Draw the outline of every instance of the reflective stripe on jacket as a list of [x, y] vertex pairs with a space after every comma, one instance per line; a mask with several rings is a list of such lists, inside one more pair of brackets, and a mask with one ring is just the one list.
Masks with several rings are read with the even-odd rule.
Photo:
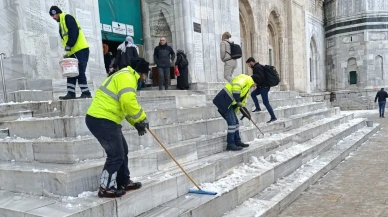
[[97, 90], [92, 102], [87, 112], [88, 115], [98, 118], [107, 119], [119, 124], [125, 119], [132, 125], [144, 120], [146, 118], [146, 114], [138, 103], [136, 97], [136, 92], [138, 81], [140, 75], [129, 66], [115, 73], [109, 77], [103, 82], [101, 87]]
[[[89, 46], [85, 36], [77, 20], [76, 21], [78, 28], [79, 33], [78, 36], [77, 40], [75, 44], [71, 49], [71, 51], [67, 52], [68, 57], [69, 56], [83, 49], [88, 48], [89, 48]], [[60, 29], [62, 37], [62, 45], [65, 47], [67, 43], [69, 34], [68, 32], [68, 28], [66, 24], [65, 18], [66, 14], [65, 13], [61, 13], [60, 15], [59, 13], [60, 21]]]
[[[213, 102], [221, 112], [225, 112], [231, 106], [233, 106], [237, 104], [237, 102], [241, 102], [244, 107], [248, 98], [249, 92], [249, 90], [254, 84], [252, 77], [244, 74], [239, 74], [241, 75], [236, 76], [230, 83], [226, 84], [224, 88], [217, 95], [213, 100]], [[237, 110], [234, 111], [237, 112]]]

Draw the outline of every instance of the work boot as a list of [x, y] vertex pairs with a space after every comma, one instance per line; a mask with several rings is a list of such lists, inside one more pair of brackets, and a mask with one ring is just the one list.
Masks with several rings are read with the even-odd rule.
[[236, 141], [236, 146], [238, 146], [244, 148], [249, 147], [249, 144], [246, 144], [241, 141], [237, 142]]
[[92, 98], [91, 94], [90, 93], [88, 94], [82, 93], [80, 97], [78, 98], [81, 99]]
[[277, 121], [277, 118], [271, 118], [270, 121], [266, 122], [268, 123], [271, 123]]
[[227, 146], [226, 150], [237, 151], [244, 149], [243, 148], [239, 146], [237, 146], [234, 144], [227, 144]]
[[100, 188], [98, 193], [98, 197], [103, 198], [103, 197], [108, 198], [115, 198], [120, 197], [126, 194], [126, 191], [125, 191], [121, 189], [117, 189], [114, 187], [113, 187], [109, 189], [105, 189], [101, 187]]
[[120, 186], [119, 189], [121, 189], [125, 191], [136, 190], [142, 187], [142, 183], [140, 182], [134, 182], [130, 180], [129, 183], [123, 186]]
[[69, 100], [76, 99], [75, 93], [73, 96], [73, 94], [69, 94], [68, 92], [68, 94], [64, 96], [60, 96], [59, 99], [62, 100]]
[[251, 112], [254, 112], [252, 113], [256, 112], [260, 112], [262, 110], [259, 108], [257, 108]]

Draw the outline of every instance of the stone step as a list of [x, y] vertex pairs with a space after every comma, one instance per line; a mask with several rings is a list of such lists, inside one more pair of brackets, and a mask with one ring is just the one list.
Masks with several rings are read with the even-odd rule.
[[18, 90], [20, 91], [9, 92], [7, 93], [8, 101], [9, 102], [23, 102], [38, 101], [42, 101], [53, 100], [53, 93], [52, 91], [32, 90]]
[[339, 126], [322, 134], [315, 139], [300, 144], [296, 144], [288, 148], [264, 158], [251, 157], [250, 163], [242, 165], [232, 171], [226, 176], [212, 183], [205, 183], [201, 184], [203, 189], [218, 192], [216, 196], [192, 194], [185, 194], [160, 206], [153, 210], [140, 216], [145, 217], [157, 216], [162, 213], [171, 217], [186, 216], [199, 217], [206, 216], [210, 213], [214, 216], [220, 216], [240, 205], [251, 197], [257, 194], [281, 178], [290, 174], [307, 162], [329, 149], [341, 139], [357, 131], [365, 126], [365, 119], [356, 119]]
[[[7, 203], [0, 203], [0, 210], [9, 212], [11, 217], [23, 213], [33, 216], [49, 216], [54, 210], [57, 216], [83, 216], [88, 215], [97, 217], [108, 216], [136, 216], [161, 205], [168, 201], [187, 194], [188, 190], [192, 185], [177, 167], [147, 176], [133, 179], [142, 181], [144, 185], [140, 190], [131, 192], [119, 199], [100, 199], [96, 197], [97, 192], [84, 192], [75, 197], [59, 197], [55, 198], [39, 197], [33, 196], [29, 194], [22, 194], [6, 192], [0, 192]], [[269, 138], [259, 139], [247, 149], [240, 152], [225, 152], [202, 159], [195, 162], [182, 164], [198, 183], [211, 182], [224, 177], [230, 173], [230, 169], [244, 162], [248, 163], [251, 156], [267, 156], [289, 147], [293, 144], [293, 137], [298, 138], [304, 137], [307, 141], [320, 132], [312, 133], [306, 130], [307, 125], [284, 134], [274, 135]], [[330, 123], [325, 118], [310, 125], [316, 130], [328, 128], [324, 122]], [[332, 126], [337, 126], [340, 124], [332, 122]], [[13, 203], [16, 199], [19, 203]]]
[[276, 216], [296, 199], [303, 192], [328, 172], [334, 168], [348, 157], [350, 153], [354, 151], [370, 137], [380, 129], [380, 125], [376, 125], [373, 127], [365, 127], [340, 141], [328, 151], [322, 154], [317, 158], [310, 161], [305, 164], [300, 168], [291, 174], [273, 184], [258, 194], [244, 202], [244, 203], [223, 216], [224, 217], [236, 217], [234, 216], [247, 217], [255, 216], [259, 217]]
[[4, 114], [5, 113], [0, 113], [0, 122], [11, 121], [20, 119], [29, 119], [33, 117], [33, 112], [28, 110], [24, 111], [17, 112]]
[[[104, 151], [94, 137], [88, 137], [72, 140], [54, 139], [28, 140], [12, 139], [4, 141], [0, 141], [0, 147], [5, 151], [0, 154], [0, 160], [12, 160], [29, 162], [33, 161], [53, 163], [75, 163], [86, 160], [105, 157]], [[199, 158], [213, 154], [223, 150], [224, 144], [226, 144], [225, 130], [213, 134], [200, 136], [184, 141], [178, 141], [166, 143], [167, 146], [174, 149], [173, 152], [184, 161], [192, 160], [188, 157], [193, 147], [198, 147], [196, 156]], [[156, 159], [156, 155], [160, 161], [159, 155], [154, 152], [160, 153], [160, 147], [151, 137], [148, 144], [143, 143], [137, 144], [129, 143], [129, 148], [130, 152], [134, 152], [138, 151], [140, 153], [139, 158]], [[292, 127], [297, 127], [300, 122], [295, 123], [289, 120], [284, 122], [280, 121], [270, 126], [263, 125], [261, 130], [266, 133], [282, 130], [288, 130]], [[257, 137], [258, 133], [257, 129], [250, 125], [241, 128], [241, 136], [244, 141], [250, 141]], [[136, 134], [123, 133], [128, 141], [132, 141], [139, 138]], [[153, 164], [151, 169], [163, 169], [164, 164]], [[140, 168], [140, 172], [144, 173], [148, 171]], [[254, 119], [256, 116], [262, 116], [265, 114], [255, 114]], [[143, 153], [150, 157], [144, 157]], [[322, 116], [315, 116], [319, 118]]]
[[[0, 185], [4, 189], [13, 191], [30, 193], [40, 195], [44, 194], [43, 189], [52, 193], [62, 195], [69, 195], [74, 196], [84, 191], [93, 190], [97, 188], [99, 182], [99, 178], [105, 159], [99, 160], [92, 160], [70, 165], [53, 164], [32, 162], [33, 163], [19, 162], [3, 162], [0, 166]], [[315, 112], [308, 114], [300, 115], [296, 118], [291, 119], [272, 124], [268, 126], [267, 130], [283, 131], [287, 129], [297, 128], [322, 119], [328, 116], [332, 116], [339, 113], [337, 109]], [[133, 168], [138, 170], [142, 168], [152, 169], [155, 163], [153, 159], [145, 158], [139, 162], [130, 162], [129, 165], [131, 169]], [[24, 184], [25, 180], [29, 180], [29, 185]], [[1, 179], [1, 177], [7, 177], [7, 179]], [[21, 177], [28, 177], [28, 179], [24, 179]], [[166, 141], [161, 138], [164, 143]], [[313, 132], [311, 135], [315, 135]], [[193, 163], [198, 162], [198, 160]]]
[[[40, 136], [53, 138], [72, 137], [90, 135], [90, 132], [87, 128], [84, 120], [84, 116], [80, 116], [76, 117], [64, 117], [42, 118], [31, 118], [24, 120], [25, 119], [7, 122], [0, 122], [0, 128], [4, 127], [8, 128], [11, 136], [25, 138], [39, 138]], [[151, 111], [147, 112], [149, 117], [150, 126], [163, 126], [168, 127], [172, 124], [176, 124], [175, 128], [180, 127], [179, 123], [189, 123], [190, 121], [202, 116], [203, 119], [210, 118], [218, 118], [219, 114], [214, 107], [210, 107], [209, 109], [197, 111], [198, 113], [189, 114], [193, 117], [193, 119], [187, 118], [188, 116], [187, 110], [179, 110], [183, 113], [178, 112], [174, 115], [172, 110], [168, 111], [162, 110]], [[128, 123], [123, 122], [123, 130], [134, 129]], [[279, 118], [288, 117], [281, 114], [282, 109], [274, 110]], [[308, 106], [301, 110], [289, 110], [296, 112], [308, 112], [309, 107]], [[323, 107], [323, 104], [314, 104], [312, 109], [319, 109]], [[203, 112], [209, 112], [205, 115], [201, 115]], [[201, 132], [207, 128], [205, 128], [201, 128]], [[204, 135], [202, 133], [196, 136]], [[218, 123], [221, 121], [217, 119]], [[176, 119], [173, 117], [179, 117]], [[187, 122], [184, 122], [186, 118]], [[215, 127], [213, 130], [218, 128]], [[294, 104], [290, 102], [289, 104]]]
[[[269, 94], [269, 99], [271, 103], [272, 101], [273, 100], [284, 99], [288, 99], [301, 98], [298, 92], [290, 91], [270, 91]], [[216, 92], [212, 93], [207, 93], [207, 98], [206, 98], [208, 102], [213, 100], [220, 90], [212, 90]], [[262, 102], [260, 94], [257, 98], [258, 98], [260, 102], [261, 100]], [[250, 101], [252, 100], [250, 94], [248, 100]]]

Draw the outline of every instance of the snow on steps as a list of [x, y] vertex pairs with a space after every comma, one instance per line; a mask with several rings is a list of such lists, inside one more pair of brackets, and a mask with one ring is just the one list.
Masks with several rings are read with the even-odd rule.
[[244, 202], [243, 204], [224, 215], [223, 217], [257, 217], [276, 216], [289, 205], [304, 191], [344, 160], [361, 145], [368, 140], [369, 137], [380, 129], [380, 125], [376, 124], [370, 128], [365, 127], [338, 142], [337, 144], [318, 157], [308, 162], [291, 174], [277, 181], [258, 194]]
[[[157, 216], [162, 214], [169, 217], [188, 216], [192, 217], [221, 216], [268, 187], [279, 179], [290, 174], [305, 163], [325, 152], [343, 138], [357, 131], [365, 126], [365, 119], [355, 119], [326, 132], [312, 140], [292, 146], [288, 148], [270, 155], [266, 158], [262, 157], [260, 158], [252, 157], [251, 163], [242, 165], [232, 171], [229, 175], [214, 182], [201, 184], [201, 188], [211, 191], [219, 192], [217, 196], [190, 194], [184, 195], [144, 214], [140, 217], [150, 217]], [[363, 133], [363, 138], [368, 137], [368, 133]]]
[[[129, 193], [120, 199], [114, 200], [101, 200], [92, 195], [85, 199], [81, 193], [81, 198], [64, 197], [60, 197], [56, 200], [52, 198], [40, 197], [34, 197], [30, 195], [11, 193], [14, 197], [10, 196], [6, 197], [9, 201], [16, 201], [19, 209], [9, 208], [8, 203], [0, 203], [0, 210], [7, 210], [7, 212], [19, 214], [23, 212], [37, 216], [47, 216], [54, 211], [58, 209], [58, 216], [87, 216], [92, 213], [94, 217], [105, 216], [135, 216], [147, 211], [177, 197], [186, 195], [188, 190], [192, 185], [177, 167], [137, 179], [143, 181], [144, 185], [142, 189]], [[337, 126], [341, 123], [347, 122], [349, 117], [352, 118], [352, 115], [342, 117], [339, 116], [322, 120], [291, 131], [284, 135], [280, 134], [263, 139], [257, 139], [251, 147], [240, 152], [225, 152], [210, 156], [195, 162], [184, 164], [184, 166], [195, 179], [200, 183], [213, 182], [226, 176], [234, 168], [244, 162], [247, 163], [252, 155], [257, 157], [270, 155], [287, 148], [292, 147], [292, 138], [305, 138], [306, 141], [311, 139], [317, 129], [327, 129], [333, 126]], [[354, 121], [359, 123], [347, 124], [350, 129], [362, 125], [363, 120]], [[341, 122], [333, 121], [339, 118], [343, 121]], [[38, 170], [36, 173], [46, 173]], [[45, 204], [38, 202], [44, 200]], [[36, 203], [30, 202], [36, 199]]]
[[[46, 195], [48, 192], [60, 195], [68, 195], [73, 196], [85, 191], [89, 191], [97, 188], [100, 174], [104, 160], [96, 160], [83, 162], [72, 165], [66, 165], [42, 163], [11, 162], [7, 163], [5, 162], [0, 165], [0, 176], [7, 177], [7, 179], [0, 179], [0, 185], [4, 189], [19, 192], [31, 193], [38, 195]], [[286, 121], [279, 121], [267, 126], [264, 132], [272, 131], [281, 131], [285, 129], [289, 129], [301, 127], [312, 122], [323, 119], [328, 116], [332, 116], [339, 113], [339, 109], [329, 109], [331, 110], [316, 111], [304, 114]], [[158, 169], [158, 165], [157, 158], [149, 158], [142, 156], [135, 158], [130, 158], [129, 167], [137, 172], [148, 173]], [[222, 142], [217, 145], [218, 149], [211, 150], [211, 146], [209, 152], [217, 153], [223, 150], [225, 144]], [[260, 151], [260, 153], [266, 153], [280, 146], [272, 146]], [[257, 133], [253, 128], [250, 136], [251, 140]], [[308, 136], [299, 134], [297, 138], [301, 139], [308, 138]], [[192, 160], [194, 156], [182, 154], [181, 157], [192, 156], [187, 160]], [[198, 147], [197, 152], [197, 157], [200, 152], [204, 147]], [[309, 135], [315, 135], [320, 132], [311, 131]], [[29, 185], [25, 185], [25, 176], [29, 181]], [[334, 127], [332, 125], [327, 125], [326, 128], [319, 128], [324, 132], [328, 126]], [[346, 117], [352, 118], [353, 116], [346, 116], [344, 120], [350, 120]], [[266, 143], [270, 143], [274, 141], [267, 140]], [[136, 159], [142, 159], [140, 162], [136, 162]], [[256, 150], [257, 146], [251, 149]], [[209, 146], [205, 142], [204, 146]], [[162, 159], [166, 159], [165, 154]], [[189, 152], [194, 149], [188, 149]], [[198, 161], [192, 161], [196, 164]], [[163, 167], [162, 163], [159, 167]], [[233, 161], [228, 163], [234, 163]]]

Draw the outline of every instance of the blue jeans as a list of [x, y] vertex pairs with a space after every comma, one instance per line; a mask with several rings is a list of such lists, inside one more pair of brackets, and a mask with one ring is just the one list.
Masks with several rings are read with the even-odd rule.
[[158, 78], [159, 90], [163, 90], [163, 80], [164, 82], [165, 90], [169, 89], [168, 88], [168, 84], [170, 72], [170, 68], [168, 67], [169, 68], [164, 68], [158, 67]]
[[234, 111], [232, 105], [227, 111], [222, 114], [221, 114], [226, 121], [228, 126], [227, 137], [227, 144], [234, 144], [237, 142], [241, 142], [241, 140], [239, 130], [239, 122], [237, 117]]
[[77, 58], [79, 63], [78, 62], [79, 70], [79, 74], [77, 77], [67, 78], [67, 88], [68, 94], [73, 95], [75, 95], [75, 90], [77, 81], [78, 79], [78, 84], [82, 92], [82, 94], [90, 95], [90, 92], [88, 88], [86, 74], [85, 74], [89, 57], [89, 48], [87, 48], [77, 52], [69, 57], [76, 58]]
[[385, 108], [386, 105], [386, 101], [380, 101], [379, 104], [379, 108], [380, 116], [384, 116]]
[[271, 119], [275, 119], [276, 118], [273, 110], [269, 102], [269, 99], [268, 94], [270, 90], [270, 88], [256, 88], [255, 90], [251, 92], [251, 96], [256, 108], [256, 109], [260, 109], [260, 106], [257, 97], [257, 95], [261, 95], [263, 102], [263, 103], [265, 106], [271, 117]]

